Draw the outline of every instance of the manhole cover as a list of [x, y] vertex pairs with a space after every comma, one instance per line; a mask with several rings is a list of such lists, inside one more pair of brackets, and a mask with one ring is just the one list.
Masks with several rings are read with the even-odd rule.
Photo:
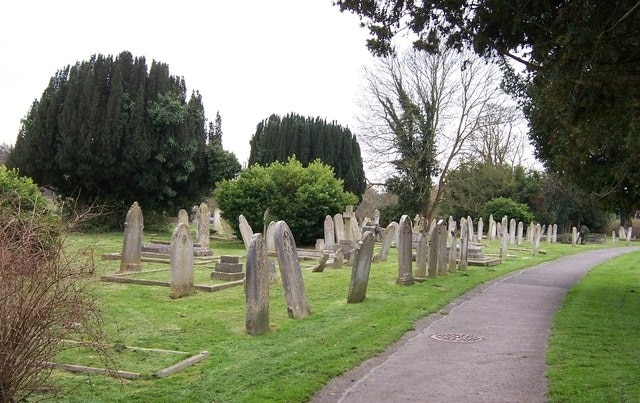
[[483, 339], [479, 336], [472, 335], [468, 334], [450, 333], [439, 333], [431, 336], [433, 339], [441, 341], [452, 342], [464, 343], [477, 342]]

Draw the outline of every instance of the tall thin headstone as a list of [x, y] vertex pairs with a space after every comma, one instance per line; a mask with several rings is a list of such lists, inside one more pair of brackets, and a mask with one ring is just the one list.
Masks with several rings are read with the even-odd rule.
[[509, 244], [513, 246], [516, 242], [516, 220], [512, 218], [509, 223]]
[[272, 221], [267, 225], [266, 235], [263, 236], [263, 239], [265, 239], [267, 252], [274, 252], [276, 251], [275, 246], [275, 223], [276, 222]]
[[631, 244], [631, 240], [633, 229], [633, 227], [629, 227], [626, 233], [626, 246], [629, 246]]
[[269, 331], [269, 290], [270, 278], [267, 262], [267, 253], [263, 239], [262, 234], [258, 233], [253, 235], [250, 241], [246, 259], [246, 274], [245, 281], [246, 303], [246, 330], [249, 335], [260, 335]]
[[535, 231], [535, 226], [533, 222], [531, 222], [528, 227], [526, 235], [527, 241], [528, 242], [533, 244]]
[[[572, 242], [571, 244], [573, 248], [574, 247], [577, 245], [578, 236], [577, 227], [572, 227], [572, 239], [571, 237]], [[613, 236], [615, 240], [615, 232], [613, 235]]]
[[137, 202], [134, 202], [128, 211], [125, 220], [124, 227], [124, 234], [120, 272], [141, 271], [141, 255], [143, 235], [143, 217], [141, 209]]
[[466, 226], [461, 224], [460, 248], [459, 257], [458, 270], [463, 271], [467, 269], [468, 262], [467, 258], [468, 246], [469, 245], [468, 241], [468, 237], [465, 230]]
[[293, 236], [286, 222], [282, 221], [278, 221], [275, 225], [275, 243], [278, 261], [283, 285], [287, 304], [287, 310], [290, 317], [294, 319], [299, 319], [310, 315], [311, 311], [307, 301], [301, 269], [298, 256], [297, 250]]
[[374, 224], [379, 225], [380, 223], [380, 212], [377, 208], [374, 212], [373, 218]]
[[210, 244], [210, 211], [208, 205], [205, 203], [201, 203], [198, 210], [197, 236], [196, 241], [201, 247], [208, 248]]
[[538, 225], [537, 223], [533, 232], [533, 255], [537, 256], [539, 252], [540, 246], [540, 242], [542, 235], [543, 231], [541, 226], [538, 222]]
[[[448, 262], [448, 273], [454, 273], [457, 269], [457, 241], [455, 232], [451, 232], [447, 231], [451, 234], [447, 237], [449, 241]], [[461, 224], [465, 224], [462, 221], [461, 219]]]
[[194, 262], [193, 245], [187, 224], [181, 223], [173, 231], [170, 248], [170, 261], [171, 283], [170, 281], [171, 292], [170, 297], [176, 299], [194, 293], [195, 293], [193, 278], [193, 266]]
[[474, 232], [473, 221], [471, 217], [469, 216], [467, 216], [466, 223], [468, 227], [468, 237], [470, 242], [474, 242], [475, 240], [475, 236]]
[[347, 303], [357, 303], [361, 302], [365, 299], [366, 295], [375, 239], [374, 234], [367, 230], [362, 236], [362, 240], [358, 242], [358, 247], [355, 253], [350, 283], [347, 300]]
[[339, 213], [334, 216], [334, 226], [335, 230], [336, 242], [338, 245], [340, 241], [345, 240], [345, 228], [344, 221], [343, 217], [341, 213]]
[[552, 243], [557, 243], [557, 234], [558, 228], [557, 224], [553, 224], [552, 237]]
[[360, 240], [362, 235], [359, 223], [358, 222], [357, 218], [354, 213], [350, 221], [351, 227], [351, 232], [354, 240], [356, 241]]
[[495, 227], [496, 227], [496, 223], [493, 217], [493, 215], [490, 215], [489, 220], [488, 238], [492, 241], [495, 239], [496, 230]]
[[438, 258], [440, 239], [439, 241], [440, 233], [437, 229], [437, 225], [430, 229], [429, 255], [428, 264], [428, 277], [432, 278], [438, 276]]
[[355, 218], [353, 212], [353, 205], [347, 205], [345, 211], [342, 215], [344, 220], [344, 224], [345, 240], [354, 240], [355, 235], [353, 232], [352, 220]]
[[547, 228], [546, 240], [547, 244], [551, 244], [553, 235], [552, 236], [553, 230], [553, 225], [551, 224], [549, 224]]
[[478, 242], [482, 242], [484, 234], [483, 236], [483, 234], [484, 226], [482, 217], [481, 216], [478, 220], [477, 231], [477, 236]]
[[612, 232], [612, 243], [615, 244], [616, 242], [616, 234], [615, 230], [613, 231]]
[[418, 239], [416, 251], [416, 261], [415, 280], [418, 281], [426, 279], [427, 275], [427, 264], [429, 252], [428, 237], [424, 233], [420, 232], [418, 236]]
[[517, 239], [516, 241], [517, 245], [522, 245], [523, 241], [524, 224], [521, 220], [519, 223], [518, 221], [517, 232]]
[[328, 250], [335, 250], [336, 243], [335, 234], [334, 223], [333, 219], [330, 215], [326, 215], [324, 222], [324, 238], [325, 248]]
[[500, 239], [500, 257], [502, 261], [505, 261], [508, 255], [509, 234], [507, 225], [508, 225], [507, 217], [505, 215], [502, 220]]
[[447, 275], [447, 237], [446, 235], [447, 229], [446, 225], [437, 225], [436, 230], [439, 233], [438, 238], [438, 246], [437, 263], [437, 267], [438, 275]]
[[402, 215], [398, 228], [399, 235], [397, 248], [398, 250], [398, 276], [396, 283], [400, 285], [412, 285], [415, 281], [412, 272], [412, 234], [411, 219], [406, 215]]

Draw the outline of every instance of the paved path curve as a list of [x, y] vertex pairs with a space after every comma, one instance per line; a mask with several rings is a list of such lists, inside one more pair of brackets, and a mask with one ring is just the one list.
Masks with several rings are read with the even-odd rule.
[[[640, 251], [640, 247], [623, 247], [590, 251], [566, 257], [513, 273], [471, 291], [441, 310], [441, 314], [432, 315], [417, 322], [414, 329], [383, 354], [365, 362], [355, 369], [333, 380], [310, 400], [317, 403], [343, 402], [545, 402], [547, 392], [545, 355], [552, 317], [570, 287], [586, 274], [589, 269], [616, 256], [633, 251]], [[464, 342], [439, 341], [431, 336], [438, 334], [461, 338]]]

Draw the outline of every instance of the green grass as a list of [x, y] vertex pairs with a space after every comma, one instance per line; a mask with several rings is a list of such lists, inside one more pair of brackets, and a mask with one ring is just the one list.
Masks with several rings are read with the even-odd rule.
[[640, 308], [640, 253], [631, 253], [616, 258], [591, 270], [587, 276], [570, 290], [561, 308], [556, 314], [547, 353], [549, 388], [549, 399], [555, 402], [576, 401], [593, 402], [640, 402]]
[[[202, 292], [176, 300], [169, 298], [169, 288], [161, 287], [95, 282], [96, 292], [110, 344], [184, 351], [192, 355], [205, 350], [211, 354], [207, 360], [167, 378], [156, 379], [148, 375], [161, 367], [166, 357], [148, 353], [138, 367], [131, 354], [121, 361], [126, 367], [117, 369], [145, 373], [144, 378], [133, 381], [119, 381], [99, 375], [72, 375], [59, 371], [53, 372], [52, 387], [60, 391], [54, 400], [77, 402], [160, 402], [169, 401], [192, 402], [210, 401], [221, 402], [304, 402], [332, 378], [345, 372], [364, 360], [381, 352], [411, 328], [416, 319], [437, 311], [449, 302], [477, 285], [515, 270], [570, 254], [611, 245], [589, 245], [576, 247], [542, 244], [547, 254], [534, 257], [530, 253], [518, 251], [503, 264], [490, 268], [470, 267], [467, 272], [452, 274], [409, 286], [396, 286], [397, 260], [393, 249], [388, 262], [372, 264], [366, 301], [359, 304], [346, 304], [351, 269], [346, 266], [339, 270], [327, 268], [323, 273], [313, 273], [308, 269], [303, 269], [304, 284], [312, 315], [300, 321], [288, 318], [282, 283], [270, 287], [270, 333], [253, 338], [245, 333], [245, 298], [242, 286], [213, 293]], [[122, 233], [96, 235], [73, 235], [70, 240], [75, 246], [92, 244], [96, 255], [121, 250]], [[242, 242], [213, 242], [214, 254], [245, 255]], [[97, 275], [115, 273], [120, 265], [118, 261], [98, 261]], [[169, 234], [145, 234], [145, 239], [169, 239]], [[497, 253], [497, 243], [492, 243], [485, 251]], [[163, 266], [143, 263], [143, 271]], [[197, 272], [206, 274], [207, 268], [199, 266]]]

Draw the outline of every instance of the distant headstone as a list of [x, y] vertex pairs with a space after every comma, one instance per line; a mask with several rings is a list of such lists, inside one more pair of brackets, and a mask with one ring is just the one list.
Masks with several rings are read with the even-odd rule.
[[336, 239], [335, 235], [334, 220], [330, 215], [326, 215], [324, 222], [324, 242], [326, 250], [336, 250]]
[[[615, 244], [616, 242], [616, 234], [615, 230], [613, 231], [612, 232], [612, 243]], [[576, 230], [577, 232], [577, 229]]]
[[492, 241], [495, 239], [496, 233], [496, 223], [494, 220], [493, 215], [490, 215], [489, 220], [488, 238]]
[[246, 265], [246, 278], [245, 282], [246, 298], [246, 330], [249, 335], [260, 335], [269, 331], [269, 290], [270, 278], [267, 262], [267, 252], [265, 249], [265, 243], [262, 238], [262, 234], [258, 233], [252, 236], [247, 252]]
[[557, 224], [553, 224], [552, 231], [552, 243], [557, 243], [557, 234], [558, 228]]
[[412, 230], [410, 218], [406, 215], [403, 215], [398, 226], [398, 243], [397, 247], [398, 251], [398, 276], [396, 283], [400, 285], [412, 285], [415, 281], [412, 272]]
[[124, 236], [122, 252], [122, 257], [120, 267], [120, 272], [141, 271], [141, 257], [143, 234], [143, 217], [141, 209], [137, 202], [134, 202], [127, 213], [124, 225]]
[[355, 218], [353, 211], [353, 205], [347, 205], [345, 210], [342, 214], [344, 222], [344, 234], [345, 240], [354, 240], [355, 236], [353, 229], [352, 222]]
[[540, 243], [543, 231], [541, 225], [538, 223], [533, 231], [533, 255], [538, 255], [540, 247]]
[[506, 223], [506, 216], [503, 220], [503, 224], [501, 225], [501, 229], [502, 233], [500, 239], [500, 257], [502, 261], [506, 260], [508, 255], [509, 235]]
[[[446, 225], [437, 225], [435, 231], [439, 232], [438, 233], [438, 244], [437, 263], [437, 267], [438, 275], [446, 275], [447, 271], [447, 260], [448, 256], [447, 251], [447, 230]], [[467, 227], [468, 230], [468, 224]]]
[[345, 240], [345, 233], [344, 220], [343, 215], [339, 213], [334, 216], [335, 235], [336, 239], [336, 244], [340, 244], [340, 241]]
[[263, 239], [266, 239], [266, 248], [267, 252], [274, 252], [276, 251], [275, 246], [275, 232], [274, 234], [275, 226], [275, 222], [271, 221], [267, 226], [266, 234]]
[[382, 238], [382, 243], [381, 248], [379, 254], [379, 261], [385, 261], [387, 260], [392, 241], [395, 239], [398, 224], [392, 221], [387, 227]]
[[351, 228], [351, 232], [353, 236], [353, 240], [356, 241], [360, 240], [362, 235], [359, 224], [357, 218], [354, 213], [350, 221]]
[[216, 263], [215, 268], [211, 275], [211, 279], [215, 279], [225, 281], [235, 281], [244, 279], [244, 274], [242, 270], [242, 265], [239, 261], [239, 256], [230, 256], [222, 255], [220, 258], [220, 262]]
[[535, 230], [535, 226], [532, 221], [527, 228], [526, 239], [527, 237], [527, 242], [532, 243], [533, 243], [534, 239]]
[[475, 240], [474, 228], [473, 223], [471, 216], [467, 216], [466, 223], [468, 227], [468, 238], [470, 242], [474, 242]]
[[189, 216], [188, 212], [184, 209], [180, 209], [178, 213], [178, 224], [184, 223], [185, 224], [189, 224]]
[[358, 242], [358, 248], [355, 254], [348, 294], [347, 303], [357, 303], [362, 302], [365, 298], [368, 285], [368, 282], [375, 240], [374, 234], [368, 230], [362, 237], [362, 240]]
[[512, 218], [509, 223], [509, 244], [512, 245], [516, 244], [516, 220]]
[[[572, 227], [572, 245], [574, 248], [577, 244], [578, 238], [578, 232], [576, 227]], [[614, 231], [613, 235], [614, 241], [615, 239], [615, 233]]]
[[478, 218], [477, 235], [478, 242], [482, 242], [483, 236], [484, 225], [482, 217]]
[[210, 211], [208, 206], [206, 203], [202, 203], [199, 207], [199, 211], [197, 229], [198, 229], [196, 241], [200, 246], [205, 248], [209, 248], [210, 244]]
[[193, 265], [194, 261], [193, 244], [187, 224], [179, 224], [174, 230], [172, 236], [170, 250], [170, 262], [171, 282], [170, 281], [171, 292], [170, 297], [176, 299], [194, 293], [195, 291], [193, 279]]
[[517, 242], [516, 240], [517, 245], [522, 245], [523, 241], [524, 224], [521, 220], [518, 224], [517, 229]]
[[428, 277], [432, 278], [438, 276], [438, 258], [440, 239], [440, 233], [437, 229], [437, 224], [430, 232], [429, 252], [428, 267]]
[[275, 243], [277, 256], [283, 285], [287, 304], [287, 308], [289, 316], [294, 319], [299, 319], [310, 315], [311, 311], [308, 304], [306, 296], [300, 264], [294, 238], [286, 222], [282, 221], [278, 221], [275, 225]]
[[380, 212], [377, 208], [375, 211], [374, 209], [374, 214], [373, 218], [374, 224], [379, 225], [380, 223]]
[[468, 262], [467, 256], [468, 252], [468, 237], [464, 228], [467, 227], [461, 224], [460, 250], [460, 256], [458, 266], [458, 270], [463, 271], [467, 270]]
[[629, 246], [631, 242], [631, 240], [633, 229], [632, 227], [629, 227], [626, 233], [626, 246]]
[[239, 224], [239, 228], [243, 242], [245, 246], [245, 249], [249, 250], [248, 249], [250, 242], [253, 236], [253, 231], [250, 225], [244, 216], [244, 215], [240, 214], [238, 218]]
[[[448, 273], [452, 273], [456, 272], [457, 268], [457, 241], [455, 232], [450, 232], [448, 231], [450, 235], [448, 237], [449, 250], [448, 251]], [[461, 220], [461, 224], [463, 224], [462, 219]]]
[[427, 278], [427, 265], [429, 252], [428, 237], [424, 233], [420, 232], [418, 236], [418, 239], [416, 251], [416, 260], [415, 281], [423, 280]]

